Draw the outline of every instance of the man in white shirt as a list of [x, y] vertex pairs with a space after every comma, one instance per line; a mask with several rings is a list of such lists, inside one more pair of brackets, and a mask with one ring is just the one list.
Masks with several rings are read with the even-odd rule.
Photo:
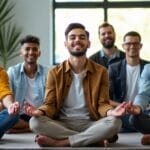
[[65, 32], [65, 45], [68, 50], [70, 54], [69, 58], [59, 65], [50, 70], [49, 69], [46, 85], [45, 101], [43, 105], [37, 109], [26, 107], [26, 113], [31, 116], [33, 116], [30, 121], [30, 126], [31, 130], [37, 134], [35, 141], [42, 147], [46, 146], [51, 147], [57, 147], [70, 146], [75, 147], [82, 146], [86, 146], [97, 143], [104, 145], [107, 141], [112, 142], [108, 139], [112, 139], [119, 131], [121, 126], [121, 121], [118, 116], [122, 116], [125, 112], [125, 103], [123, 103], [113, 110], [108, 101], [109, 97], [108, 76], [107, 69], [104, 67], [86, 58], [86, 50], [90, 47], [89, 33], [82, 24], [78, 23], [70, 23]]
[[[115, 107], [117, 106], [124, 101], [126, 102], [133, 101], [138, 92], [139, 88], [138, 83], [139, 85], [139, 81], [140, 75], [143, 69], [145, 64], [149, 62], [141, 59], [140, 58], [140, 51], [142, 47], [141, 38], [140, 34], [138, 32], [134, 31], [131, 31], [125, 34], [123, 39], [124, 41], [123, 45], [122, 45], [125, 51], [126, 56], [125, 59], [122, 60], [109, 66], [110, 89], [110, 95], [111, 101], [110, 99], [111, 104]], [[136, 131], [134, 127], [130, 125], [129, 120], [129, 115], [127, 115], [123, 117], [122, 118], [123, 123], [121, 132], [131, 132]]]

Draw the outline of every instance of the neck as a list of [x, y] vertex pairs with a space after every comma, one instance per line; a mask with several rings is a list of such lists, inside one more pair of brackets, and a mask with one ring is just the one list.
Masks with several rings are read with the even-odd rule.
[[114, 47], [107, 49], [109, 48], [103, 48], [106, 56], [109, 58], [111, 58], [114, 54], [116, 51], [117, 50], [115, 46], [112, 46]]
[[127, 64], [132, 65], [130, 66], [135, 66], [139, 64], [140, 63], [140, 59], [138, 58], [126, 57]]
[[31, 78], [34, 78], [37, 71], [37, 64], [25, 64], [24, 66], [24, 70], [27, 76]]
[[81, 73], [85, 68], [86, 62], [87, 60], [85, 56], [77, 57], [72, 57], [72, 55], [69, 59], [69, 62], [73, 71], [73, 72], [77, 73]]

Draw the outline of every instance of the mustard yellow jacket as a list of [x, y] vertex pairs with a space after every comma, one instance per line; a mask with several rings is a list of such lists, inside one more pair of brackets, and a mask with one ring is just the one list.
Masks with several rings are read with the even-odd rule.
[[1, 100], [7, 95], [12, 95], [12, 92], [9, 85], [9, 79], [7, 74], [5, 70], [1, 67], [0, 68], [0, 100]]
[[[102, 117], [106, 116], [107, 111], [113, 107], [108, 103], [109, 95], [108, 74], [106, 69], [102, 66], [88, 59], [87, 58], [86, 69], [85, 67], [86, 74], [85, 78], [83, 80], [83, 87], [85, 96], [85, 100], [89, 111], [91, 119], [97, 120]], [[45, 115], [49, 116], [51, 118], [55, 118], [58, 114], [63, 104], [63, 102], [68, 93], [72, 80], [72, 76], [73, 76], [70, 65], [69, 64], [67, 60], [62, 63], [62, 64], [58, 65], [52, 69], [49, 70], [47, 79], [45, 95], [45, 100], [44, 104], [38, 109], [45, 113]]]

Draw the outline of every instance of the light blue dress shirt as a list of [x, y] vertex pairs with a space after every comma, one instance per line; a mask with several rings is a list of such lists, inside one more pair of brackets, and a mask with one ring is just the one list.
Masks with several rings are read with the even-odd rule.
[[[27, 77], [24, 71], [24, 63], [21, 63], [14, 66], [9, 67], [7, 72], [9, 77], [10, 83], [10, 85], [14, 94], [16, 100], [20, 103], [21, 107], [22, 108], [25, 98], [26, 92], [28, 87], [27, 86]], [[39, 94], [37, 94], [38, 96], [36, 100], [36, 104], [40, 105], [39, 106], [43, 103], [45, 91], [45, 86], [47, 74], [48, 68], [39, 64], [38, 63], [38, 68], [35, 79], [36, 88], [35, 91]]]
[[137, 96], [135, 97], [134, 104], [140, 106], [143, 111], [146, 109], [150, 101], [150, 64], [146, 64], [148, 65], [145, 65], [143, 71], [141, 75], [139, 86], [139, 92]]

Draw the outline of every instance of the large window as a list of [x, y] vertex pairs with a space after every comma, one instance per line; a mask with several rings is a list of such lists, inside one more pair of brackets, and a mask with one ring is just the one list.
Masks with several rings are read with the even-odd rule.
[[128, 0], [72, 0], [53, 0], [53, 5], [54, 15], [53, 13], [54, 21], [54, 32], [53, 37], [54, 35], [53, 48], [54, 52], [53, 63], [55, 64], [59, 63], [68, 58], [68, 52], [64, 46], [64, 33], [65, 29], [69, 23], [74, 22], [79, 22], [84, 24], [89, 32], [90, 32], [91, 48], [88, 49], [87, 56], [89, 56], [100, 49], [101, 49], [101, 45], [98, 38], [98, 27], [102, 22], [107, 21], [111, 23], [114, 27], [116, 31], [117, 36], [116, 40], [116, 44], [118, 48], [122, 49], [122, 45], [123, 39], [124, 34], [129, 31], [134, 30], [141, 34], [142, 38], [143, 47], [141, 51], [141, 57], [145, 59], [150, 60], [149, 40], [150, 28], [150, 22], [149, 18], [150, 14], [150, 0], [141, 1], [139, 0], [134, 1]]

